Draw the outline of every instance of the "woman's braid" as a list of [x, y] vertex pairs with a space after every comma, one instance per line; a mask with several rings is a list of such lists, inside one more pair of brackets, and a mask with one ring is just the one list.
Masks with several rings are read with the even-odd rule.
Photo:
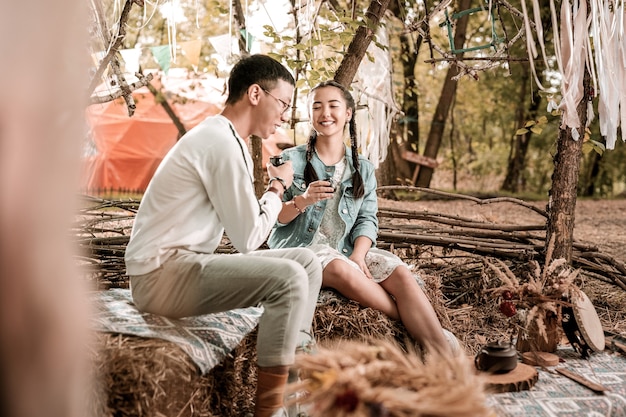
[[308, 186], [312, 182], [316, 181], [319, 179], [315, 170], [310, 162], [312, 158], [317, 137], [317, 133], [313, 128], [307, 142], [306, 159], [306, 163], [304, 171], [304, 175], [305, 183]]
[[355, 198], [361, 198], [364, 194], [364, 188], [363, 179], [360, 172], [360, 166], [359, 159], [357, 138], [356, 129], [355, 114], [353, 108], [353, 113], [349, 123], [349, 130], [352, 154], [353, 163], [355, 170], [354, 176], [352, 176], [353, 194]]

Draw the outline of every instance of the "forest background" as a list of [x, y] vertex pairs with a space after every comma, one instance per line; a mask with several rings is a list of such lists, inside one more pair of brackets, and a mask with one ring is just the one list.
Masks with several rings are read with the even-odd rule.
[[[602, 118], [591, 121], [590, 106], [597, 115], [602, 98], [624, 88], [606, 89], [607, 71], [597, 78], [588, 76], [585, 57], [605, 52], [598, 46], [595, 51], [569, 50], [583, 58], [565, 74], [555, 35], [576, 19], [576, 40], [590, 38], [582, 19], [562, 15], [561, 24], [554, 22], [555, 9], [569, 10], [570, 2], [532, 2], [532, 11], [527, 10], [527, 2], [451, 0], [438, 2], [359, 1], [208, 3], [167, 2], [163, 13], [154, 4], [135, 0], [95, 14], [103, 35], [99, 50], [109, 50], [96, 72], [109, 63], [115, 75], [107, 99], [115, 95], [115, 88], [130, 90], [121, 73], [130, 61], [122, 60], [131, 48], [142, 52], [133, 86], [150, 85], [151, 69], [165, 72], [175, 64], [199, 79], [209, 77], [225, 80], [232, 64], [244, 53], [267, 52], [292, 69], [297, 82], [289, 124], [294, 144], [305, 142], [307, 133], [306, 94], [320, 80], [333, 79], [351, 86], [359, 104], [356, 116], [364, 113], [361, 148], [376, 165], [380, 189], [381, 244], [405, 252], [448, 298], [442, 316], [455, 325], [454, 333], [468, 335], [462, 342], [475, 349], [506, 326], [492, 325], [498, 301], [483, 295], [494, 291], [471, 287], [472, 283], [494, 282], [482, 273], [491, 256], [500, 256], [517, 269], [522, 258], [545, 261], [545, 278], [550, 260], [562, 258], [599, 280], [583, 284], [601, 314], [603, 328], [623, 331], [623, 303], [611, 285], [625, 286], [622, 257], [624, 204], [624, 182], [622, 129], [600, 135]], [[452, 197], [452, 201], [420, 201], [415, 205], [397, 200], [400, 192], [416, 190], [410, 184], [429, 195]], [[567, 84], [580, 82], [582, 96], [561, 108]], [[258, 190], [263, 188], [258, 141], [251, 137], [251, 151], [256, 160]], [[576, 196], [609, 199], [616, 204], [576, 205]], [[180, 99], [151, 87], [152, 94], [166, 106], [169, 100]], [[553, 287], [561, 301], [563, 290], [556, 284], [539, 287], [541, 301]], [[566, 116], [567, 111], [580, 117], [584, 129], [573, 129]], [[572, 6], [602, 7], [620, 2], [583, 1]], [[537, 329], [544, 329], [550, 318], [547, 313], [526, 316], [538, 317]], [[527, 210], [517, 211], [508, 206], [484, 203], [509, 203], [514, 200]], [[420, 225], [419, 220], [445, 219], [436, 227]], [[457, 230], [460, 224], [485, 226], [486, 230]], [[488, 198], [463, 200], [460, 193], [438, 192], [433, 188]], [[532, 225], [528, 209], [545, 217]], [[511, 233], [513, 225], [539, 233]], [[540, 200], [531, 205], [505, 195]], [[118, 278], [120, 270], [108, 259], [111, 274]], [[529, 246], [518, 245], [520, 237], [535, 239]], [[602, 12], [623, 15], [623, 1], [619, 8]], [[133, 109], [131, 96], [124, 95], [130, 115]], [[128, 4], [142, 6], [139, 14], [127, 9]], [[624, 68], [621, 60], [614, 69], [617, 74]], [[369, 87], [387, 85], [373, 94]], [[576, 241], [571, 242], [576, 217]], [[533, 327], [527, 322], [523, 327], [529, 333]], [[120, 57], [111, 46], [116, 42]], [[108, 207], [118, 203], [102, 201]], [[595, 35], [593, 45], [601, 45]]]
[[[539, 79], [534, 79], [526, 50], [519, 2], [494, 1], [418, 2], [390, 1], [382, 23], [383, 32], [378, 31], [363, 60], [374, 64], [382, 77], [388, 77], [392, 101], [384, 104], [395, 108], [388, 120], [374, 120], [389, 129], [388, 154], [378, 171], [380, 185], [407, 184], [477, 193], [512, 193], [527, 198], [546, 198], [549, 189], [560, 117], [559, 110], [548, 111], [549, 102], [559, 102], [559, 75], [535, 60]], [[140, 71], [145, 72], [166, 67], [186, 67], [191, 77], [215, 76], [226, 80], [230, 66], [245, 51], [269, 53], [290, 67], [298, 80], [290, 126], [295, 144], [304, 141], [308, 127], [305, 98], [309, 88], [321, 80], [332, 78], [365, 16], [369, 2], [313, 2], [272, 0], [268, 2], [229, 3], [224, 1], [144, 3], [129, 10], [123, 43], [117, 48], [140, 50]], [[578, 189], [579, 196], [608, 198], [622, 195], [626, 187], [626, 147], [619, 139], [612, 151], [606, 151], [596, 117], [585, 134]], [[103, 2], [100, 18], [105, 17], [114, 32], [124, 5], [116, 0]], [[548, 2], [544, 2], [541, 12], [548, 59], [550, 64], [550, 12]], [[199, 57], [189, 56], [180, 45], [201, 39]], [[111, 47], [102, 42], [108, 37], [94, 36], [93, 54]], [[425, 165], [415, 165], [415, 158], [406, 158], [406, 150], [424, 156]], [[155, 56], [155, 48], [165, 46], [171, 62]], [[539, 81], [547, 88], [543, 92], [536, 86]], [[387, 68], [379, 56], [391, 63]], [[465, 25], [458, 24], [465, 15]]]

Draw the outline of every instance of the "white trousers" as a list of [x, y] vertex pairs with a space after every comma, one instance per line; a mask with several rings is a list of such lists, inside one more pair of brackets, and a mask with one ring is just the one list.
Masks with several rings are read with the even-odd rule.
[[262, 304], [264, 311], [259, 321], [257, 344], [258, 366], [265, 367], [293, 365], [296, 347], [312, 343], [311, 325], [322, 280], [322, 268], [316, 255], [308, 248], [289, 248], [256, 251], [248, 254], [201, 254], [181, 249], [156, 270], [144, 275], [130, 277], [132, 295], [137, 308], [143, 311], [174, 318], [179, 318], [219, 312]]

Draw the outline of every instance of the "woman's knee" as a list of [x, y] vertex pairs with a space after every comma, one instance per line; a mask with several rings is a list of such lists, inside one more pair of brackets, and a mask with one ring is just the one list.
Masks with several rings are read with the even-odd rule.
[[382, 284], [387, 291], [393, 294], [400, 293], [407, 293], [411, 291], [422, 291], [418, 282], [408, 268], [400, 266], [393, 271], [393, 272], [387, 279], [382, 282]]
[[351, 287], [358, 287], [360, 279], [364, 278], [356, 270], [345, 262], [338, 260], [333, 260], [324, 268], [323, 275], [323, 285], [335, 288], [340, 287], [344, 288]]

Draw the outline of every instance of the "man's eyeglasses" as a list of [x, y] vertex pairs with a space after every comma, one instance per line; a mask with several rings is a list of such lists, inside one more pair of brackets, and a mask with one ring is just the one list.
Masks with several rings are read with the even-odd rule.
[[281, 99], [273, 95], [267, 90], [264, 88], [262, 88], [263, 91], [270, 96], [276, 100], [280, 103], [283, 109], [281, 113], [282, 114], [284, 114], [291, 109], [292, 106]]

